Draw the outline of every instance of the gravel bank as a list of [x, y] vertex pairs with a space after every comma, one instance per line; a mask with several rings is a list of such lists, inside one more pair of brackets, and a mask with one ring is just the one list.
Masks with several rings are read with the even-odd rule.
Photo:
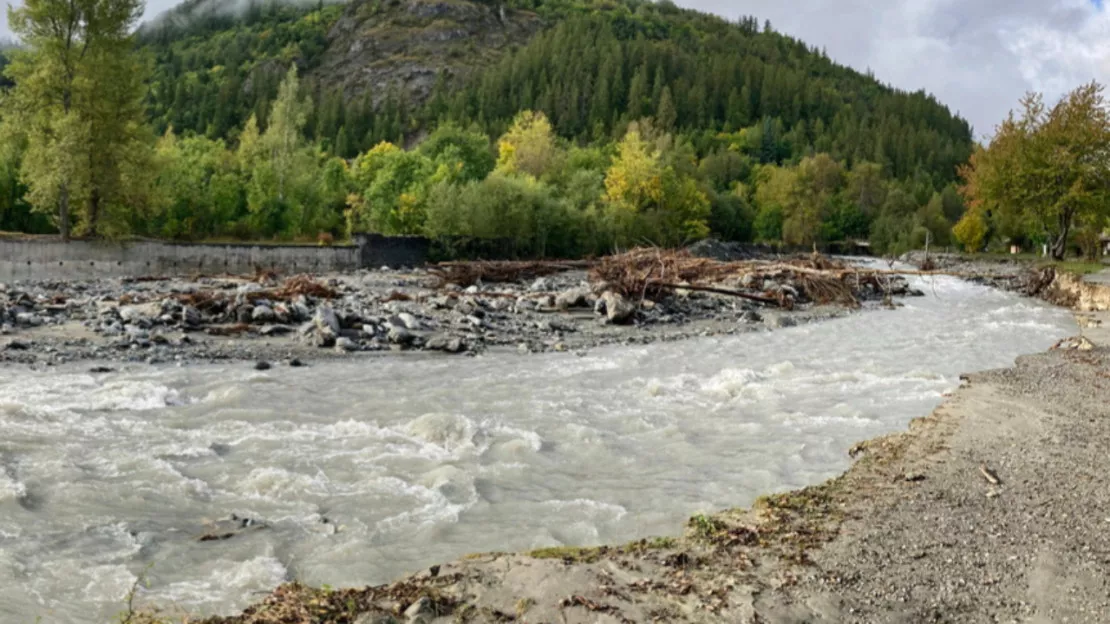
[[[316, 359], [403, 353], [474, 355], [489, 351], [531, 352], [580, 351], [611, 343], [643, 344], [656, 341], [764, 330], [843, 315], [851, 309], [841, 305], [816, 305], [793, 299], [805, 290], [786, 273], [751, 286], [759, 292], [791, 300], [791, 311], [728, 295], [679, 290], [651, 299], [632, 301], [591, 282], [583, 269], [512, 283], [444, 284], [429, 270], [392, 271], [381, 270], [317, 276], [140, 280], [112, 280], [0, 284], [0, 362], [50, 366], [83, 359], [110, 366], [112, 362], [181, 363], [227, 360], [298, 363]], [[886, 293], [864, 289], [856, 294], [865, 305], [878, 305]], [[914, 294], [903, 279], [890, 280], [890, 296]]]

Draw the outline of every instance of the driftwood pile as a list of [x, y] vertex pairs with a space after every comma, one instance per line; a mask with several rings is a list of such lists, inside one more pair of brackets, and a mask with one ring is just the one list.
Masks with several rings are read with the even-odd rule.
[[450, 283], [462, 287], [466, 287], [480, 283], [510, 283], [531, 280], [549, 275], [588, 268], [589, 261], [466, 261], [441, 263], [430, 269], [430, 273], [436, 277], [440, 287]]
[[888, 295], [892, 287], [892, 279], [898, 272], [867, 269], [850, 265], [818, 254], [775, 261], [754, 261], [724, 262], [691, 256], [688, 252], [651, 249], [639, 249], [604, 258], [592, 268], [590, 275], [592, 281], [633, 300], [654, 299], [677, 290], [708, 292], [736, 297], [789, 309], [797, 303], [837, 304], [858, 306], [860, 299]]
[[641, 248], [591, 261], [495, 261], [442, 263], [429, 270], [438, 279], [438, 287], [453, 284], [464, 287], [480, 283], [517, 283], [567, 271], [589, 269], [590, 281], [595, 292], [611, 291], [633, 301], [655, 300], [677, 292], [689, 291], [706, 292], [745, 299], [765, 305], [791, 309], [797, 304], [839, 304], [856, 308], [862, 300], [884, 299], [910, 292], [905, 275], [930, 275], [951, 273], [870, 269], [854, 265], [816, 253], [774, 260], [748, 260], [729, 262], [694, 256], [687, 251]]
[[298, 275], [288, 279], [281, 285], [275, 288], [254, 290], [242, 294], [216, 290], [205, 290], [180, 295], [176, 298], [180, 303], [192, 306], [205, 313], [222, 312], [229, 304], [241, 296], [245, 301], [253, 304], [259, 301], [290, 302], [301, 296], [323, 299], [333, 299], [339, 297], [339, 293], [334, 289], [305, 275]]

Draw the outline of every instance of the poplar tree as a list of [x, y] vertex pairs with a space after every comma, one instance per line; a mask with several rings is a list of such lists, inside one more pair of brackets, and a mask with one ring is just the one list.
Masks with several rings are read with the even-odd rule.
[[152, 153], [142, 104], [147, 68], [135, 51], [134, 29], [144, 10], [143, 0], [25, 0], [20, 8], [9, 7], [9, 26], [26, 47], [15, 53], [4, 75], [15, 84], [4, 102], [4, 127], [9, 140], [17, 136], [27, 141], [20, 177], [28, 187], [27, 200], [36, 210], [52, 214], [64, 240], [75, 229], [95, 235], [101, 233], [101, 215], [105, 206], [125, 204], [136, 199], [135, 185], [140, 184]]

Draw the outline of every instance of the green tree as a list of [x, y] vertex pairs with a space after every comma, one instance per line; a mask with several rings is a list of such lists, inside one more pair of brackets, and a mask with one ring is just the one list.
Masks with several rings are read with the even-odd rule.
[[138, 197], [135, 187], [144, 182], [150, 153], [142, 101], [145, 91], [145, 66], [135, 55], [132, 31], [143, 11], [142, 0], [27, 0], [18, 8], [9, 8], [9, 26], [26, 47], [15, 53], [4, 75], [16, 84], [5, 101], [5, 135], [27, 137], [21, 175], [28, 187], [27, 199], [36, 209], [56, 216], [57, 229], [68, 239], [76, 217], [81, 230], [100, 235], [101, 209], [109, 204], [118, 206]]
[[419, 151], [438, 164], [446, 164], [458, 170], [458, 179], [468, 181], [484, 179], [494, 168], [495, 162], [488, 138], [481, 132], [474, 129], [467, 130], [453, 123], [449, 122], [439, 126], [419, 147]]
[[969, 165], [960, 170], [966, 184], [961, 188], [973, 209], [996, 211], [1027, 224], [1030, 234], [1048, 241], [1054, 258], [1064, 259], [1070, 233], [1078, 220], [1099, 221], [1110, 213], [1110, 116], [1101, 85], [1093, 82], [1073, 90], [1050, 109], [1044, 104], [1042, 96], [1033, 93], [1021, 100], [1021, 109], [1002, 123], [988, 146], [974, 154]]

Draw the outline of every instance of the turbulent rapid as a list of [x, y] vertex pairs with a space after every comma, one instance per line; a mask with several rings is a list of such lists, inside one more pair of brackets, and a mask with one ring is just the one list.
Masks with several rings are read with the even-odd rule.
[[[760, 494], [816, 483], [845, 469], [852, 443], [905, 428], [909, 420], [932, 410], [963, 372], [1009, 365], [1017, 355], [1038, 351], [1076, 330], [1069, 312], [950, 278], [931, 278], [914, 284], [928, 293], [896, 311], [870, 311], [826, 322], [763, 333], [594, 350], [585, 356], [492, 354], [460, 359], [385, 357], [256, 372], [245, 364], [177, 368], [137, 366], [114, 373], [90, 374], [83, 367], [42, 372], [0, 368], [0, 622], [103, 622], [123, 609], [126, 596], [141, 576], [146, 583], [137, 600], [202, 613], [231, 613], [285, 580], [342, 586], [379, 583], [470, 552], [623, 542], [644, 536], [676, 533], [689, 514], [751, 503]], [[233, 516], [260, 520], [265, 526], [225, 540], [197, 541], [213, 522]]]

